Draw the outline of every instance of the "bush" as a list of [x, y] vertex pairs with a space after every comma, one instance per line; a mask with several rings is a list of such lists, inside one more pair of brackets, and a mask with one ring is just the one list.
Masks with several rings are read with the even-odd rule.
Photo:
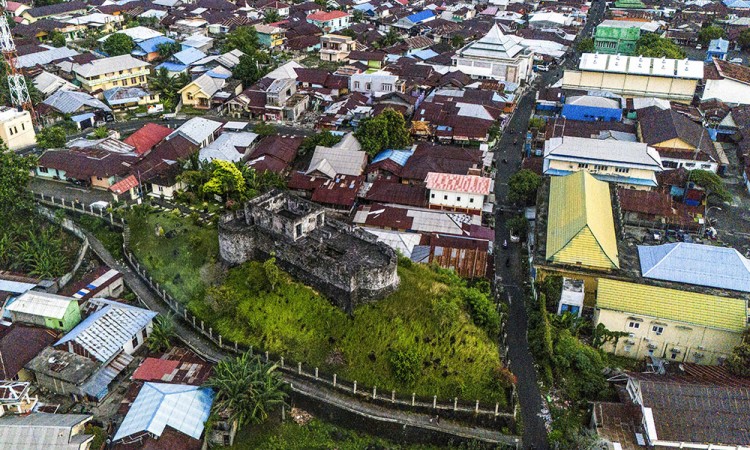
[[421, 371], [422, 359], [416, 350], [410, 349], [404, 350], [395, 350], [390, 352], [389, 360], [394, 378], [405, 385], [413, 385], [416, 380], [418, 375]]
[[469, 288], [465, 290], [465, 298], [468, 305], [470, 314], [475, 324], [484, 329], [491, 335], [495, 336], [499, 333], [500, 325], [500, 318], [493, 303], [489, 299], [487, 295], [474, 288]]

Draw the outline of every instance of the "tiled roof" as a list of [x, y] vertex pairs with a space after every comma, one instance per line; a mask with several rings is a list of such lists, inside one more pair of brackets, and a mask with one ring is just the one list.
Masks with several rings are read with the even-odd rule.
[[473, 175], [464, 175], [444, 173], [439, 173], [429, 172], [425, 180], [427, 189], [445, 191], [449, 191], [472, 194], [488, 195], [490, 192], [491, 182], [490, 178]]
[[318, 12], [308, 15], [306, 19], [320, 22], [324, 22], [332, 20], [339, 18], [348, 17], [349, 15], [348, 13], [341, 11], [336, 10], [328, 12]]
[[45, 328], [22, 325], [23, 324], [14, 324], [9, 327], [0, 326], [0, 357], [3, 361], [0, 365], [0, 379], [8, 380], [14, 379], [20, 370], [40, 352], [46, 347], [52, 344], [57, 338], [56, 332]]
[[118, 195], [120, 195], [138, 186], [137, 178], [133, 175], [129, 175], [129, 176], [123, 179], [109, 187], [110, 191]]
[[141, 155], [151, 150], [157, 144], [167, 137], [173, 130], [165, 126], [153, 123], [147, 123], [134, 133], [123, 141], [125, 143], [134, 147], [137, 154]]

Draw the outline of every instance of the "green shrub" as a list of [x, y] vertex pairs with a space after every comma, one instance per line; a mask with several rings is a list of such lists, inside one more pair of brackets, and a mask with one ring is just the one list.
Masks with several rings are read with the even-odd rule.
[[486, 330], [491, 335], [498, 335], [500, 327], [500, 318], [494, 304], [489, 300], [488, 296], [484, 294], [475, 288], [464, 289], [466, 301], [469, 307], [469, 311], [473, 321], [478, 326]]
[[394, 377], [398, 381], [406, 385], [413, 385], [417, 378], [417, 376], [421, 371], [422, 359], [418, 353], [418, 352], [413, 349], [406, 349], [404, 350], [394, 350], [390, 352], [389, 360]]

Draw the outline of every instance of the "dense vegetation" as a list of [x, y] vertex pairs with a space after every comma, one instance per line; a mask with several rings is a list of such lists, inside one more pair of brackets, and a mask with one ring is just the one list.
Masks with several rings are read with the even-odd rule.
[[484, 402], [498, 401], [505, 405], [507, 388], [513, 377], [501, 364], [494, 339], [499, 327], [499, 317], [487, 294], [487, 283], [470, 286], [451, 272], [403, 262], [400, 267], [401, 287], [398, 292], [374, 304], [360, 307], [351, 318], [313, 290], [293, 280], [283, 272], [273, 270], [274, 264], [250, 262], [224, 273], [217, 262], [217, 237], [215, 229], [194, 224], [174, 214], [149, 214], [142, 210], [130, 219], [132, 249], [156, 280], [226, 338], [318, 367], [322, 370], [385, 391], [396, 389], [403, 394], [414, 392], [421, 396], [437, 395], [441, 398], [479, 399]]

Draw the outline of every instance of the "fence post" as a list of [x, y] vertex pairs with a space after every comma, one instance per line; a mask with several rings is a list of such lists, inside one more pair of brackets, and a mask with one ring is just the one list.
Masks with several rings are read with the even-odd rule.
[[394, 403], [395, 403], [395, 390], [392, 390], [391, 395], [391, 402]]
[[412, 397], [411, 406], [415, 406], [415, 393], [412, 393]]
[[302, 363], [300, 362], [298, 362], [298, 374], [301, 374], [302, 372]]
[[453, 410], [456, 411], [457, 409], [457, 399], [458, 401], [457, 397], [454, 397]]
[[479, 411], [479, 400], [476, 400], [475, 409], [475, 413], [478, 413]]
[[334, 373], [333, 378], [333, 387], [335, 388], [336, 386], [337, 374]]
[[496, 403], [495, 407], [495, 411], [494, 414], [496, 418], [499, 414], [499, 403]]
[[204, 322], [205, 321], [201, 320], [201, 331], [204, 332]]
[[357, 388], [357, 383], [356, 379], [353, 383], [353, 393], [356, 394]]
[[219, 342], [219, 346], [220, 348], [223, 347], [222, 342], [222, 335], [219, 334], [218, 337]]
[[267, 351], [265, 351], [265, 359], [267, 363], [269, 360], [269, 352]]
[[373, 400], [375, 400], [377, 396], [377, 393], [376, 386], [373, 387], [373, 392], [372, 396]]
[[315, 379], [317, 380], [319, 376], [319, 374], [318, 367], [315, 367]]
[[212, 327], [209, 328], [209, 333], [210, 339], [213, 339], [212, 332]]
[[435, 409], [437, 405], [436, 406], [437, 395], [434, 395], [433, 398], [433, 409]]

